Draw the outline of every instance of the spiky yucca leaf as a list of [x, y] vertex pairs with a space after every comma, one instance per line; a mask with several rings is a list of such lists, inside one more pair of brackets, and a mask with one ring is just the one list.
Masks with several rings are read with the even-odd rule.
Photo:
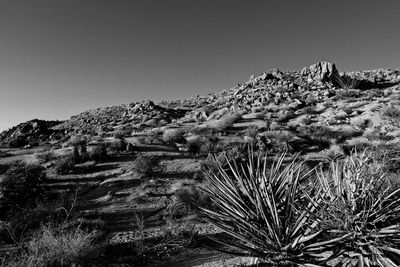
[[266, 155], [255, 157], [254, 153], [250, 150], [248, 164], [239, 166], [234, 162], [228, 161], [229, 168], [225, 169], [216, 161], [217, 169], [210, 169], [206, 174], [212, 186], [206, 190], [218, 209], [214, 211], [204, 208], [200, 208], [205, 219], [218, 227], [234, 238], [234, 241], [216, 240], [225, 246], [224, 251], [233, 254], [257, 257], [268, 259], [273, 262], [285, 261], [300, 264], [314, 263], [328, 259], [330, 255], [325, 253], [338, 240], [332, 239], [323, 243], [315, 244], [323, 230], [318, 229], [318, 223], [310, 214], [318, 209], [320, 200], [319, 195], [315, 198], [307, 198], [301, 186], [301, 182], [309, 178], [313, 170], [307, 170], [302, 162], [296, 157], [289, 161], [284, 167], [285, 153], [274, 160], [271, 165], [267, 160]]
[[400, 189], [394, 189], [387, 185], [387, 181], [381, 165], [372, 160], [370, 154], [365, 151], [361, 153], [356, 152], [350, 157], [341, 161], [332, 161], [328, 172], [318, 171], [318, 177], [319, 185], [324, 199], [321, 217], [317, 219], [321, 221], [321, 225], [332, 235], [338, 238], [346, 236], [341, 242], [346, 250], [347, 259], [355, 258], [359, 265], [372, 266], [399, 266], [400, 262], [400, 220]]

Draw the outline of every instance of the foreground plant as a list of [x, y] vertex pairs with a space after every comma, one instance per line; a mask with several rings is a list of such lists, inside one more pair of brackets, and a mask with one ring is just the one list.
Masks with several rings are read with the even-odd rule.
[[306, 264], [312, 262], [324, 262], [328, 260], [329, 256], [314, 255], [318, 252], [322, 254], [334, 240], [322, 244], [316, 243], [323, 230], [318, 230], [318, 223], [310, 214], [317, 208], [313, 205], [313, 201], [318, 203], [317, 199], [307, 202], [301, 183], [308, 179], [313, 171], [304, 167], [304, 162], [300, 161], [296, 157], [284, 167], [285, 153], [271, 164], [265, 156], [253, 157], [254, 153], [250, 152], [249, 160], [246, 166], [238, 166], [234, 163], [229, 162], [229, 167], [227, 171], [216, 161], [217, 168], [207, 172], [207, 176], [213, 187], [206, 190], [217, 208], [213, 210], [200, 208], [205, 219], [223, 230], [233, 238], [233, 240], [220, 239], [216, 240], [220, 245], [217, 249], [236, 255], [256, 257], [266, 259], [270, 262], [279, 263], [289, 262], [299, 264]]
[[215, 204], [215, 209], [200, 208], [205, 219], [227, 233], [232, 238], [216, 239], [216, 249], [236, 255], [256, 257], [271, 263], [284, 263], [305, 266], [399, 266], [400, 252], [400, 189], [393, 189], [388, 185], [381, 166], [373, 161], [367, 153], [356, 153], [347, 159], [333, 158], [329, 170], [324, 170], [322, 165], [317, 169], [307, 169], [304, 163], [296, 157], [285, 164], [285, 154], [270, 163], [265, 155], [254, 158], [254, 153], [250, 151], [248, 164], [239, 166], [229, 161], [228, 168], [224, 168], [216, 162], [217, 168], [210, 169], [206, 174], [213, 187], [206, 190]]
[[340, 243], [335, 246], [342, 251], [340, 260], [342, 263], [351, 262], [360, 266], [400, 266], [400, 188], [395, 189], [391, 188], [380, 163], [374, 162], [370, 155], [365, 151], [361, 153], [355, 153], [346, 159], [332, 161], [328, 172], [318, 171], [319, 188], [324, 200], [321, 204], [320, 226], [325, 228], [332, 237], [341, 239]]

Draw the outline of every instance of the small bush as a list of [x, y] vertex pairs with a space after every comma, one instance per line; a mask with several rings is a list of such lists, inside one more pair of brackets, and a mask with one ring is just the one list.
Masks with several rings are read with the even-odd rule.
[[329, 127], [314, 125], [310, 126], [304, 127], [299, 127], [298, 132], [302, 135], [306, 136], [314, 141], [319, 144], [329, 144], [332, 139], [337, 139], [339, 136], [336, 132], [332, 131]]
[[36, 156], [39, 162], [43, 164], [44, 163], [50, 162], [51, 161], [55, 159], [56, 157], [55, 153], [52, 151], [48, 151], [41, 153]]
[[316, 114], [319, 112], [317, 112], [315, 107], [313, 106], [307, 106], [303, 108], [303, 113], [313, 115], [311, 114]]
[[123, 138], [128, 136], [130, 135], [132, 131], [119, 130], [114, 133], [114, 137], [117, 139], [123, 139]]
[[109, 144], [109, 147], [112, 152], [120, 152], [125, 151], [127, 147], [127, 143], [125, 139], [117, 139]]
[[149, 176], [153, 174], [154, 173], [154, 169], [158, 167], [159, 162], [157, 158], [153, 156], [147, 156], [142, 154], [138, 154], [138, 155], [134, 162], [134, 167], [136, 170], [138, 172]]
[[191, 208], [197, 209], [199, 206], [204, 207], [212, 207], [213, 205], [209, 195], [205, 193], [202, 189], [198, 188], [194, 185], [190, 185], [189, 187], [183, 188], [180, 190], [176, 192], [176, 196], [179, 202], [181, 202], [185, 204], [187, 209], [188, 208], [193, 209]]
[[361, 97], [362, 95], [361, 91], [357, 89], [346, 89], [344, 90], [338, 90], [336, 91], [336, 95], [334, 99], [337, 100], [347, 100], [351, 99], [355, 100]]
[[55, 165], [55, 170], [57, 174], [61, 174], [62, 175], [67, 174], [74, 169], [75, 165], [73, 156], [69, 155], [65, 156], [64, 156], [57, 160], [56, 164]]
[[18, 137], [11, 138], [8, 142], [8, 147], [11, 148], [20, 148], [25, 146], [29, 144], [29, 143], [26, 138], [21, 136], [16, 136]]
[[197, 154], [201, 152], [201, 150], [204, 140], [201, 138], [192, 138], [194, 139], [189, 139], [186, 145], [187, 151], [188, 153], [193, 154]]
[[4, 240], [6, 243], [10, 244], [12, 243], [17, 244], [24, 240], [34, 231], [38, 229], [41, 225], [46, 224], [52, 222], [58, 222], [65, 219], [65, 214], [60, 210], [61, 204], [59, 200], [51, 201], [47, 198], [42, 201], [37, 203], [33, 203], [27, 207], [23, 207], [16, 210], [9, 214], [6, 219], [6, 223], [0, 226], [0, 240]]
[[239, 113], [234, 113], [232, 114], [228, 114], [224, 116], [216, 123], [215, 128], [219, 131], [225, 131], [232, 127], [234, 123], [241, 119], [242, 119], [242, 115]]
[[308, 125], [312, 123], [312, 122], [311, 118], [307, 117], [305, 117], [301, 119], [300, 122], [300, 123], [304, 125]]
[[73, 146], [73, 150], [72, 159], [75, 164], [84, 162], [85, 161], [89, 158], [89, 155], [87, 151], [87, 145], [88, 139], [86, 136], [82, 136], [76, 135], [78, 136], [72, 136], [70, 139], [69, 143]]
[[7, 263], [8, 266], [72, 266], [81, 265], [99, 254], [100, 248], [95, 242], [98, 233], [96, 231], [88, 232], [78, 228], [74, 230], [66, 230], [59, 226], [52, 226], [43, 226], [39, 231], [34, 234], [32, 238], [28, 243], [26, 249], [19, 255], [15, 255], [15, 258]]
[[39, 199], [43, 197], [45, 193], [42, 187], [40, 186], [45, 177], [44, 169], [41, 165], [28, 164], [22, 161], [14, 163], [6, 172], [4, 179], [0, 183], [0, 193], [1, 191], [0, 200], [0, 214], [4, 214], [8, 211], [23, 207], [28, 204], [34, 204]]
[[251, 138], [256, 138], [258, 133], [258, 127], [256, 126], [251, 126], [249, 127], [245, 130], [244, 135]]
[[295, 113], [292, 111], [287, 111], [278, 115], [277, 121], [281, 123], [284, 123], [296, 117]]
[[172, 143], [183, 143], [186, 141], [184, 137], [184, 131], [180, 129], [167, 129], [163, 134], [163, 139], [165, 142]]
[[105, 143], [99, 143], [101, 144], [97, 144], [90, 152], [89, 155], [90, 159], [95, 161], [98, 162], [103, 162], [107, 160], [108, 159], [108, 155], [107, 150]]
[[400, 108], [394, 107], [389, 107], [385, 109], [382, 114], [384, 116], [392, 118], [400, 118]]

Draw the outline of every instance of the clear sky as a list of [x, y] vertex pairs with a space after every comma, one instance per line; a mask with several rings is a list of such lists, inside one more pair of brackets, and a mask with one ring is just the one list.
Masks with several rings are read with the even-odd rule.
[[340, 71], [371, 69], [382, 67], [400, 68], [400, 0], [375, 1], [363, 0], [307, 0], [301, 1], [269, 0], [142, 0], [0, 0], [0, 130], [31, 119], [66, 119], [87, 109], [133, 102], [145, 99], [152, 99], [156, 101], [188, 98], [198, 94], [203, 95], [229, 88], [248, 79], [251, 74], [258, 74], [275, 67], [285, 70], [297, 70], [307, 65], [323, 60], [335, 62]]

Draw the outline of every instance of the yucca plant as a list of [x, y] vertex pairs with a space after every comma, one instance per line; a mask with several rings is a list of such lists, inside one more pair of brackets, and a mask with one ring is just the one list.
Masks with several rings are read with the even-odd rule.
[[321, 195], [323, 199], [319, 204], [320, 217], [316, 218], [320, 223], [320, 227], [324, 228], [331, 238], [337, 238], [342, 241], [334, 246], [336, 251], [341, 250], [340, 264], [347, 266], [399, 266], [400, 262], [400, 188], [394, 189], [390, 187], [382, 168], [382, 164], [373, 161], [369, 153], [365, 151], [361, 153], [356, 152], [346, 159], [332, 161], [328, 171], [318, 171], [319, 190], [317, 194]]
[[322, 195], [317, 193], [315, 197], [309, 197], [307, 186], [303, 186], [314, 171], [306, 168], [304, 162], [299, 160], [297, 156], [285, 163], [285, 153], [272, 162], [268, 161], [266, 155], [254, 156], [254, 152], [250, 150], [248, 164], [241, 165], [228, 161], [229, 168], [224, 168], [216, 162], [217, 168], [210, 169], [206, 174], [212, 186], [206, 190], [215, 204], [216, 210], [199, 207], [204, 218], [227, 233], [233, 239], [216, 239], [217, 249], [232, 254], [259, 258], [271, 263], [300, 264], [304, 266], [320, 266], [332, 258], [332, 253], [326, 253], [339, 239], [321, 241], [320, 237], [324, 235], [324, 229], [320, 229], [318, 221], [313, 213], [318, 213]]
[[360, 83], [360, 81], [355, 78], [351, 78], [351, 77], [345, 74], [342, 76], [337, 76], [334, 78], [334, 82], [336, 82], [339, 87], [343, 89], [355, 89]]

